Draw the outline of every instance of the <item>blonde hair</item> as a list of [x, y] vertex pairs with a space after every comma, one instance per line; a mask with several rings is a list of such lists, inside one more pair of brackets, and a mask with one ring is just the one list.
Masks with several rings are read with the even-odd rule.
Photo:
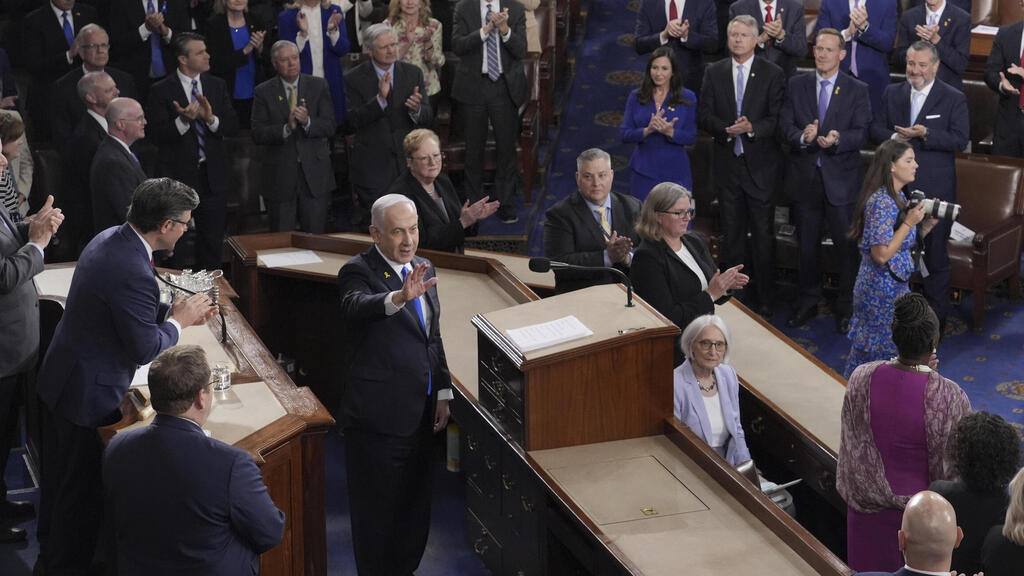
[[650, 192], [642, 207], [635, 229], [640, 237], [651, 242], [656, 242], [662, 239], [659, 225], [657, 219], [657, 213], [667, 211], [681, 198], [686, 197], [692, 202], [692, 193], [681, 185], [670, 182], [664, 182], [655, 186]]
[[423, 144], [426, 140], [431, 139], [435, 141], [440, 147], [440, 141], [438, 135], [429, 129], [420, 128], [412, 131], [404, 138], [403, 145], [403, 149], [407, 157], [411, 157]]
[[1006, 514], [1002, 532], [1007, 539], [1019, 546], [1024, 546], [1024, 467], [1017, 473], [1011, 482], [1009, 487], [1010, 501]]
[[[418, 22], [419, 26], [427, 26], [432, 16], [429, 0], [420, 0], [420, 5], [418, 15]], [[401, 4], [401, 0], [391, 0], [389, 4], [388, 22], [393, 25], [397, 24], [400, 20]]]

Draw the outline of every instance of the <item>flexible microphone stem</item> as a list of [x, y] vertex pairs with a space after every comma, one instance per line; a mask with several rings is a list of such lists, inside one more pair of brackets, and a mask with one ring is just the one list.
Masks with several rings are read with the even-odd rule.
[[[173, 283], [163, 278], [154, 268], [154, 273], [155, 277], [165, 284], [173, 288], [192, 295], [198, 294], [196, 292]], [[226, 320], [223, 311], [218, 304], [218, 314], [222, 322], [220, 343], [223, 345], [227, 344]]]
[[552, 269], [557, 270], [574, 270], [588, 272], [609, 272], [618, 275], [623, 281], [627, 288], [627, 302], [626, 307], [634, 307], [632, 296], [633, 295], [631, 282], [628, 276], [619, 269], [611, 267], [580, 266], [551, 260], [547, 258], [535, 257], [530, 259], [528, 266], [531, 271], [539, 273], [545, 273]]

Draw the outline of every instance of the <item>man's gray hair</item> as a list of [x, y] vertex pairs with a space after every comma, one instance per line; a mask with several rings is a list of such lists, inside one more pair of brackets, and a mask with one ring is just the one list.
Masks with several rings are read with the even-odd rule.
[[753, 30], [755, 35], [759, 34], [760, 32], [758, 24], [755, 18], [748, 14], [740, 14], [730, 20], [727, 27], [727, 35], [734, 23], [740, 23], [748, 26]]
[[923, 40], [917, 40], [908, 47], [907, 54], [909, 56], [910, 51], [921, 52], [928, 52], [930, 55], [930, 62], [933, 64], [939, 61], [939, 53], [935, 45], [930, 42]]
[[299, 51], [297, 46], [294, 42], [287, 40], [278, 40], [272, 45], [270, 53], [272, 61], [277, 59], [277, 56], [280, 51], [288, 47], [294, 47], [297, 53]]
[[368, 53], [372, 50], [376, 48], [376, 42], [379, 37], [386, 33], [392, 34], [394, 37], [394, 31], [391, 26], [391, 25], [385, 22], [381, 22], [369, 26], [362, 32], [362, 42], [364, 47], [364, 51]]
[[704, 328], [711, 326], [718, 328], [722, 333], [726, 344], [726, 348], [722, 362], [727, 364], [729, 359], [729, 352], [732, 343], [729, 331], [724, 321], [720, 316], [711, 314], [699, 316], [691, 321], [684, 330], [681, 337], [681, 348], [684, 354], [688, 359], [693, 356], [692, 348], [697, 338]]
[[383, 231], [383, 222], [388, 209], [398, 204], [405, 203], [409, 204], [412, 209], [414, 214], [417, 213], [416, 206], [412, 200], [406, 196], [401, 194], [386, 194], [375, 201], [372, 206], [371, 211], [371, 225]]
[[611, 158], [609, 154], [603, 150], [598, 148], [591, 148], [584, 151], [578, 155], [576, 163], [577, 165], [577, 172], [579, 172], [582, 168], [583, 163], [601, 159], [605, 160], [608, 164], [610, 169], [611, 163]]
[[88, 94], [92, 94], [96, 91], [98, 82], [105, 78], [110, 78], [109, 74], [104, 71], [97, 71], [84, 74], [77, 84], [77, 93], [81, 101], [85, 103], [85, 96]]
[[75, 38], [81, 47], [81, 42], [82, 38], [87, 36], [91, 37], [91, 35], [97, 32], [102, 32], [109, 35], [105, 29], [97, 24], [93, 23], [90, 23], [83, 26], [79, 31]]

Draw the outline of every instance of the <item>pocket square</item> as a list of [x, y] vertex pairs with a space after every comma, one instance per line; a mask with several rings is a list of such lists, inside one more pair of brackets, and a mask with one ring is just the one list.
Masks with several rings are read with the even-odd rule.
[[942, 116], [938, 114], [934, 114], [936, 115], [927, 115], [925, 118], [929, 120], [932, 119], [940, 118]]

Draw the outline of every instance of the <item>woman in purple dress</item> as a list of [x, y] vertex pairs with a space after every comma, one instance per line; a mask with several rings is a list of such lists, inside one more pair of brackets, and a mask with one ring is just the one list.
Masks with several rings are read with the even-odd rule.
[[[852, 343], [843, 376], [848, 377], [855, 367], [863, 363], [892, 357], [896, 351], [889, 339], [889, 324], [895, 299], [908, 291], [908, 280], [915, 267], [910, 252], [918, 237], [926, 235], [936, 221], [930, 218], [925, 221], [923, 204], [909, 209], [902, 189], [915, 179], [917, 165], [913, 148], [905, 142], [889, 140], [879, 146], [865, 177], [850, 235], [860, 244], [861, 262], [855, 283], [849, 337]], [[921, 230], [916, 229], [921, 222]]]
[[938, 374], [935, 353], [939, 335], [939, 322], [923, 295], [906, 292], [895, 300], [891, 324], [891, 337], [898, 354], [891, 360], [871, 362], [858, 367], [850, 377], [842, 409], [841, 439], [837, 471], [837, 490], [847, 503], [847, 564], [856, 571], [895, 572], [905, 563], [896, 537], [901, 526], [903, 510], [912, 495], [928, 488], [932, 481], [953, 479], [957, 475], [949, 446], [954, 440], [955, 428], [961, 417], [971, 409], [967, 396], [956, 384]]

